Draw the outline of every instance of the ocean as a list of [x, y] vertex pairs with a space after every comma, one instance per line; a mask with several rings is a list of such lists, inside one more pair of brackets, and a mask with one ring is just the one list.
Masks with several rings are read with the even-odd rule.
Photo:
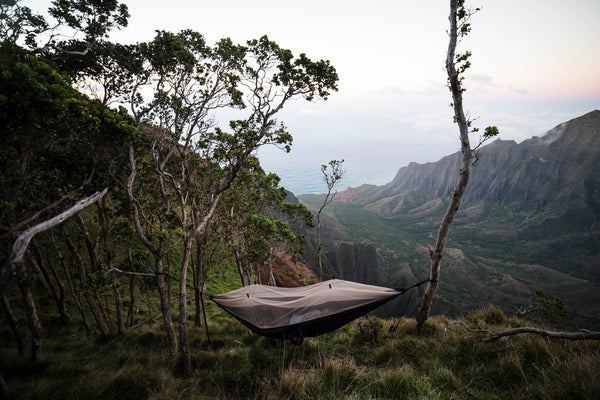
[[323, 193], [327, 191], [327, 187], [323, 180], [321, 165], [326, 164], [331, 160], [344, 160], [343, 166], [344, 172], [343, 177], [336, 185], [334, 191], [340, 191], [350, 187], [357, 187], [364, 184], [381, 185], [391, 182], [398, 170], [412, 161], [422, 162], [438, 160], [440, 157], [427, 160], [432, 155], [425, 146], [405, 146], [398, 140], [360, 140], [331, 143], [324, 141], [313, 143], [295, 142], [290, 153], [272, 146], [262, 147], [257, 153], [264, 171], [276, 173], [281, 179], [280, 185], [297, 195], [315, 193]]
[[342, 178], [336, 185], [335, 190], [340, 191], [348, 187], [356, 187], [366, 183], [378, 185], [382, 185], [392, 180], [398, 168], [397, 159], [391, 154], [384, 155], [376, 152], [378, 147], [369, 149], [359, 146], [346, 145], [333, 148], [326, 146], [310, 146], [294, 145], [291, 152], [287, 153], [272, 146], [259, 149], [258, 156], [265, 171], [276, 173], [281, 179], [280, 185], [297, 195], [312, 193], [322, 193], [327, 191], [327, 187], [323, 180], [323, 176], [321, 172], [321, 165], [326, 164], [331, 160], [344, 160], [343, 167], [344, 173]]

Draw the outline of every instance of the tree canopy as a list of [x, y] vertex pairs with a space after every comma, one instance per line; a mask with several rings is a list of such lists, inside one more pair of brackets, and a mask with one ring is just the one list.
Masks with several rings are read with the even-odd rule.
[[[154, 288], [159, 294], [160, 308], [172, 355], [181, 350], [184, 376], [191, 373], [190, 347], [187, 332], [189, 269], [193, 269], [194, 298], [201, 299], [208, 280], [235, 265], [255, 266], [240, 269], [240, 284], [259, 279], [261, 268], [270, 264], [274, 253], [284, 249], [297, 254], [302, 237], [289, 226], [298, 220], [310, 226], [313, 218], [304, 205], [284, 203], [286, 195], [276, 175], [265, 173], [254, 154], [259, 147], [273, 143], [289, 152], [293, 137], [277, 115], [292, 99], [327, 99], [337, 88], [337, 70], [326, 60], [312, 61], [304, 52], [297, 56], [265, 36], [236, 45], [228, 37], [209, 45], [201, 33], [187, 29], [176, 33], [158, 30], [152, 41], [128, 45], [110, 42], [106, 33], [127, 26], [128, 8], [115, 0], [53, 0], [44, 18], [14, 0], [0, 3], [0, 122], [5, 130], [0, 140], [3, 150], [0, 156], [0, 230], [3, 270], [13, 241], [22, 232], [70, 208], [69, 220], [35, 236], [21, 266], [19, 284], [35, 344], [35, 358], [41, 358], [41, 328], [29, 276], [37, 276], [61, 313], [61, 321], [69, 320], [66, 298], [69, 292], [88, 333], [92, 330], [90, 315], [101, 337], [121, 335], [136, 325], [135, 308], [140, 291]], [[3, 303], [20, 344], [24, 335], [9, 303], [10, 286]], [[216, 120], [216, 110], [237, 109], [238, 118], [230, 121]], [[86, 210], [70, 207], [76, 200], [95, 199]], [[177, 333], [171, 312], [173, 302], [179, 305]], [[123, 299], [123, 277], [127, 278], [129, 311]], [[89, 195], [105, 188], [100, 198]]]

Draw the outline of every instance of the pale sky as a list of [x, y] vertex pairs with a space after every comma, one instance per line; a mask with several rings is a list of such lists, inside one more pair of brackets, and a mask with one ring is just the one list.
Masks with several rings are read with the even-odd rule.
[[[300, 147], [324, 136], [339, 147], [349, 143], [375, 142], [401, 147], [394, 171], [412, 161], [422, 162], [431, 161], [458, 150], [457, 129], [452, 123], [451, 99], [447, 89], [444, 63], [448, 39], [447, 38], [449, 0], [308, 0], [298, 1], [274, 0], [214, 1], [182, 0], [126, 0], [131, 15], [128, 27], [110, 36], [113, 41], [128, 43], [152, 40], [155, 30], [177, 31], [189, 28], [202, 33], [210, 44], [226, 36], [239, 43], [267, 34], [270, 39], [298, 54], [303, 52], [313, 59], [329, 59], [340, 76], [339, 89], [327, 102], [294, 102], [281, 116]], [[467, 4], [482, 10], [472, 17], [472, 33], [461, 42], [459, 51], [470, 50], [472, 66], [466, 76], [465, 109], [478, 126], [497, 125], [503, 138], [521, 141], [535, 135], [542, 135], [557, 124], [600, 107], [600, 0], [467, 0]], [[49, 1], [23, 0], [22, 4], [40, 12], [47, 8]], [[333, 154], [322, 163], [339, 156]]]

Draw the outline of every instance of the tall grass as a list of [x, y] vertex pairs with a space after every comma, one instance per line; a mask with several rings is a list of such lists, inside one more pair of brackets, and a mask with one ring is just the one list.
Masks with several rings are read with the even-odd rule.
[[531, 335], [516, 336], [489, 343], [482, 342], [483, 335], [466, 328], [463, 322], [473, 328], [482, 327], [497, 331], [523, 322], [508, 318], [491, 307], [473, 314], [463, 321], [431, 317], [423, 333], [417, 334], [414, 320], [402, 319], [393, 334], [388, 330], [395, 321], [381, 320], [373, 317], [361, 319], [335, 332], [316, 338], [307, 338], [302, 346], [296, 347], [287, 342], [256, 336], [232, 318], [212, 310], [209, 325], [211, 343], [209, 347], [203, 328], [190, 329], [193, 359], [193, 377], [181, 379], [179, 359], [168, 356], [166, 336], [155, 323], [152, 328], [145, 326], [114, 342], [101, 343], [84, 335], [75, 326], [45, 331], [45, 359], [35, 363], [19, 357], [5, 327], [0, 329], [0, 369], [15, 399], [369, 399], [596, 399], [600, 390], [600, 345], [596, 342], [568, 342]]

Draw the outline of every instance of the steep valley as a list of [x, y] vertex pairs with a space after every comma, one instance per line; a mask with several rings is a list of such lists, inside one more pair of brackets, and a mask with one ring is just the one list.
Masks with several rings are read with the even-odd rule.
[[[535, 137], [518, 144], [513, 141], [497, 140], [481, 149], [460, 211], [451, 229], [443, 262], [440, 289], [433, 308], [434, 313], [461, 316], [473, 310], [492, 304], [511, 314], [528, 304], [530, 294], [535, 290], [542, 290], [549, 298], [560, 297], [573, 315], [565, 322], [574, 326], [597, 329], [600, 324], [600, 174], [600, 111], [595, 111], [559, 125], [540, 138]], [[341, 243], [352, 243], [372, 246], [376, 251], [378, 261], [376, 265], [380, 283], [389, 286], [404, 286], [427, 278], [429, 269], [428, 244], [433, 246], [438, 227], [459, 173], [459, 152], [432, 163], [422, 164], [412, 163], [400, 169], [392, 182], [383, 186], [366, 185], [341, 191], [324, 211], [325, 249], [337, 253]], [[300, 200], [315, 210], [322, 204], [322, 195], [301, 195]], [[339, 266], [333, 271], [340, 274]]]

